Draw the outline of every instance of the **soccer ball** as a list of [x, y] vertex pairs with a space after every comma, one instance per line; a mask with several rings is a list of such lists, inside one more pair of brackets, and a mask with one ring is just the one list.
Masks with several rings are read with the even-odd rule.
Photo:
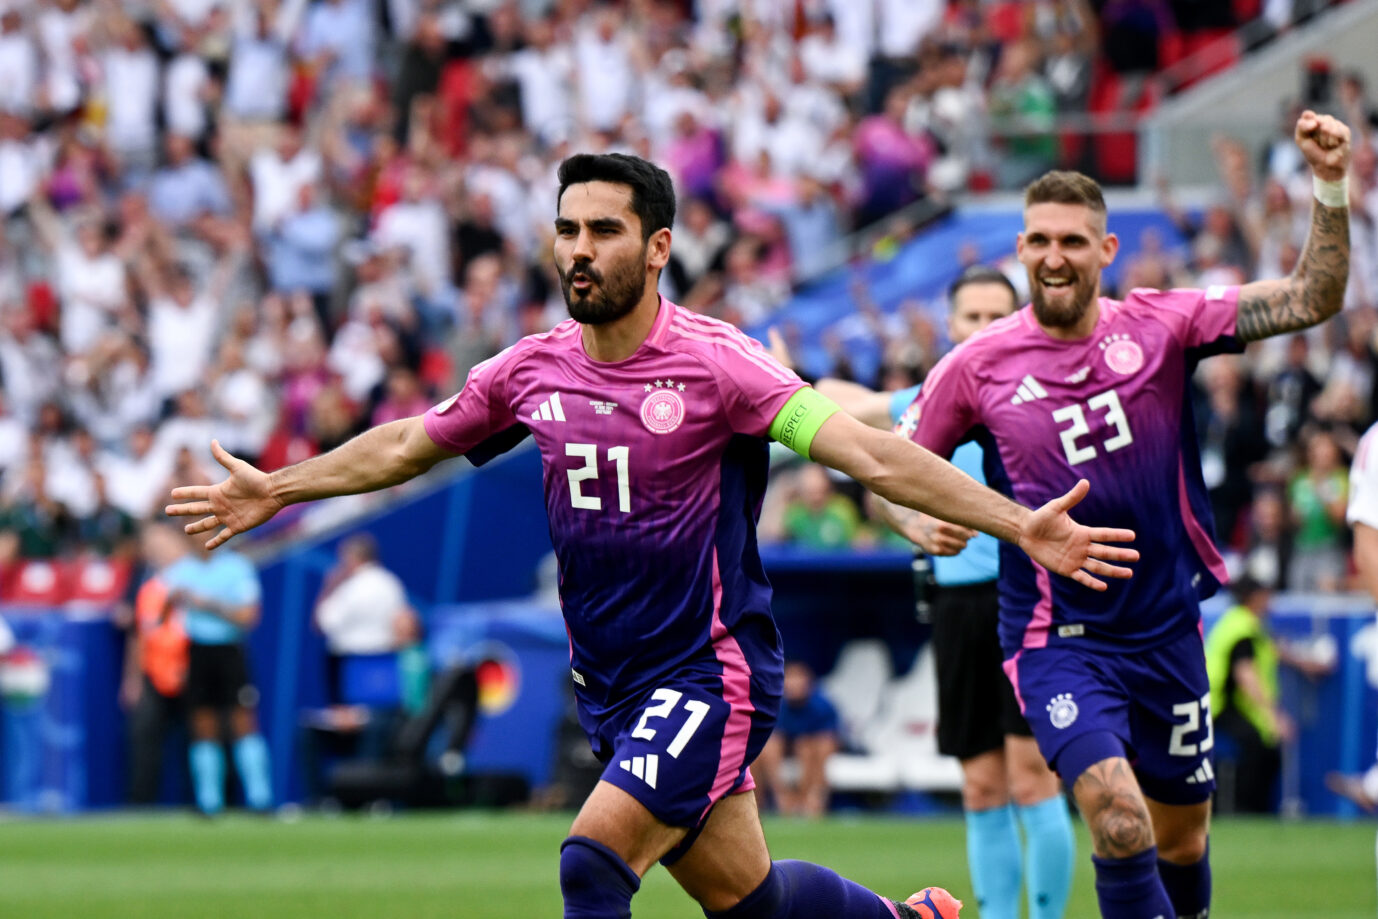
[[927, 887], [906, 899], [906, 904], [915, 910], [922, 919], [958, 919], [962, 903], [941, 887]]

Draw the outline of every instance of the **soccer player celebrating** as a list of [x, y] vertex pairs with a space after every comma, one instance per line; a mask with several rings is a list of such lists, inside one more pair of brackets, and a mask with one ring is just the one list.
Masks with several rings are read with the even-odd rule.
[[1106, 919], [1205, 918], [1211, 897], [1207, 842], [1213, 744], [1198, 603], [1227, 577], [1216, 547], [1188, 403], [1187, 383], [1198, 359], [1262, 338], [1315, 325], [1341, 309], [1349, 262], [1346, 174], [1351, 155], [1348, 129], [1333, 118], [1307, 111], [1297, 121], [1294, 139], [1313, 170], [1315, 197], [1309, 236], [1294, 272], [1286, 278], [1204, 290], [1132, 291], [1124, 302], [1099, 297], [1100, 275], [1118, 251], [1099, 186], [1078, 172], [1051, 172], [1028, 186], [1017, 252], [1028, 273], [1033, 304], [973, 337], [933, 368], [918, 399], [912, 440], [945, 456], [971, 435], [985, 448], [986, 479], [1022, 503], [1038, 503], [1083, 477], [1095, 485], [1086, 507], [1095, 520], [1138, 528], [1143, 560], [1132, 579], [1095, 594], [1006, 545], [1000, 556], [1000, 634], [1006, 669], [1044, 756], [1069, 785], [1092, 835], [1099, 907]]
[[[900, 438], [865, 427], [824, 399], [739, 331], [666, 302], [656, 294], [658, 277], [669, 258], [675, 196], [668, 174], [642, 159], [614, 154], [572, 156], [561, 164], [554, 255], [572, 320], [520, 342], [472, 370], [462, 391], [423, 415], [379, 426], [321, 456], [267, 475], [212, 445], [230, 476], [217, 485], [177, 487], [169, 514], [202, 517], [186, 527], [213, 547], [267, 520], [285, 504], [394, 486], [459, 453], [479, 464], [533, 435], [542, 455], [547, 509], [560, 569], [560, 593], [570, 641], [571, 671], [581, 722], [606, 769], [561, 847], [560, 878], [567, 918], [626, 919], [641, 878], [658, 859], [709, 915], [745, 919], [893, 919], [920, 915], [914, 906], [890, 901], [817, 865], [769, 859], [747, 769], [772, 731], [780, 703], [783, 659], [754, 533], [766, 478], [768, 437], [848, 474], [891, 500], [1015, 542], [1041, 565], [1094, 590], [1131, 572], [1113, 563], [1138, 559], [1133, 549], [1102, 544], [1133, 539], [1132, 530], [1080, 527], [1066, 514], [1087, 492], [1084, 482], [1032, 512]], [[957, 905], [942, 891], [914, 895], [954, 917]]]

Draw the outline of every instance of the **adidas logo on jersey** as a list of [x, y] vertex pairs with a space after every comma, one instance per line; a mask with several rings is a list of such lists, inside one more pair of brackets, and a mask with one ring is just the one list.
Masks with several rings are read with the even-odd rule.
[[559, 392], [555, 392], [547, 399], [543, 401], [531, 415], [532, 420], [555, 421], [562, 422], [566, 420], [561, 404]]
[[1187, 784], [1204, 784], [1214, 780], [1215, 776], [1210, 759], [1204, 759], [1193, 775], [1189, 776], [1186, 780]]
[[1012, 397], [1010, 401], [1012, 405], [1018, 405], [1047, 397], [1049, 393], [1030, 375], [1025, 375], [1018, 385], [1016, 395]]
[[630, 759], [620, 761], [618, 765], [622, 770], [630, 772], [637, 778], [642, 780], [652, 789], [656, 788], [658, 768], [658, 754], [648, 754], [644, 756], [635, 756]]

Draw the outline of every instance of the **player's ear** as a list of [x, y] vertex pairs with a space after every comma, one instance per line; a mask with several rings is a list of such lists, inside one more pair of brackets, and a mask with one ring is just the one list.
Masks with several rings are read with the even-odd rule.
[[1108, 233], [1103, 239], [1101, 245], [1101, 256], [1100, 263], [1102, 268], [1109, 266], [1114, 260], [1117, 254], [1119, 247], [1119, 241], [1117, 235], [1113, 233]]
[[668, 264], [671, 242], [671, 231], [667, 228], [663, 228], [653, 233], [647, 242], [647, 267], [654, 270], [662, 269]]

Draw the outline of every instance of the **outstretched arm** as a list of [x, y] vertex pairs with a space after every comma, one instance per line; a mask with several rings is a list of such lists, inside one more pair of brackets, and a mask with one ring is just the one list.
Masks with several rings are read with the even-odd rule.
[[1107, 585], [1097, 577], [1129, 578], [1133, 571], [1109, 562], [1133, 562], [1139, 557], [1136, 550], [1102, 543], [1133, 541], [1133, 530], [1087, 527], [1074, 523], [1066, 512], [1083, 498], [1089, 486], [1084, 480], [1066, 494], [1034, 512], [993, 491], [930, 452], [901, 437], [870, 428], [839, 411], [822, 423], [810, 446], [810, 458], [850, 475], [882, 498], [969, 528], [977, 529], [1018, 545], [1037, 563], [1093, 589], [1104, 590]]
[[238, 534], [262, 524], [287, 505], [330, 497], [374, 491], [395, 485], [420, 475], [440, 461], [456, 455], [437, 445], [426, 432], [421, 415], [384, 424], [366, 431], [332, 451], [267, 474], [226, 452], [216, 441], [211, 444], [214, 456], [231, 474], [217, 485], [176, 487], [171, 495], [178, 502], [165, 508], [168, 515], [201, 517], [184, 528], [190, 535], [221, 529], [205, 544], [211, 550]]
[[[1342, 306], [1349, 270], [1350, 248], [1348, 202], [1338, 188], [1325, 193], [1318, 188], [1318, 199], [1313, 203], [1311, 228], [1295, 269], [1288, 278], [1247, 283], [1240, 291], [1236, 324], [1238, 337], [1245, 342], [1311, 327], [1338, 313]], [[1338, 183], [1346, 177], [1351, 155], [1349, 128], [1332, 117], [1307, 111], [1299, 117], [1294, 137], [1320, 183]]]

